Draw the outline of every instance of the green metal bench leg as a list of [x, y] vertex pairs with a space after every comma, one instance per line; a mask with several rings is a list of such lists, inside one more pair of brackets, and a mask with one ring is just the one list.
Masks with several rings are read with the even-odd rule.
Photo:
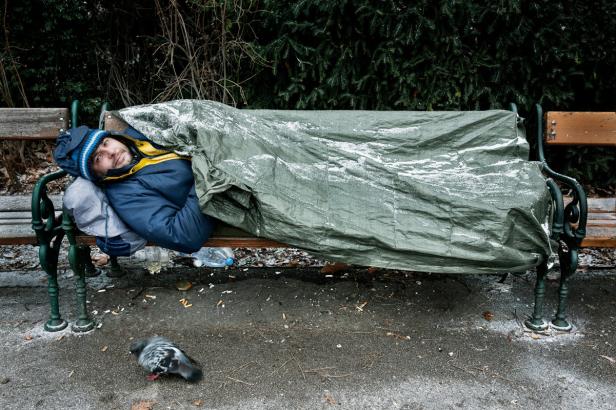
[[525, 321], [525, 325], [531, 330], [540, 331], [548, 328], [548, 324], [543, 316], [545, 291], [545, 278], [547, 274], [547, 260], [537, 267], [537, 276], [535, 288], [535, 296], [534, 309], [531, 318]]
[[46, 184], [54, 180], [61, 178], [67, 174], [63, 171], [58, 171], [51, 174], [45, 175], [38, 180], [34, 187], [31, 200], [32, 222], [32, 227], [37, 237], [37, 242], [39, 246], [39, 259], [42, 269], [48, 274], [48, 292], [50, 303], [50, 317], [44, 326], [45, 330], [52, 332], [63, 330], [67, 326], [67, 322], [61, 318], [59, 310], [59, 304], [58, 297], [59, 291], [57, 277], [57, 270], [60, 246], [65, 234], [60, 222], [55, 216], [55, 212], [53, 203], [46, 194]]
[[[559, 290], [559, 302], [556, 317], [552, 320], [551, 325], [555, 330], [568, 331], [573, 328], [566, 318], [566, 306], [569, 293], [568, 280], [577, 271], [578, 259], [578, 250], [586, 234], [586, 229], [588, 213], [588, 207], [586, 195], [583, 188], [575, 179], [554, 171], [547, 165], [543, 146], [545, 125], [542, 107], [536, 103], [535, 108], [536, 118], [537, 154], [543, 170], [549, 177], [547, 183], [553, 198], [555, 210], [552, 239], [560, 240], [566, 244], [567, 250], [563, 249], [563, 243], [559, 247], [559, 257], [561, 269], [561, 278]], [[560, 189], [553, 181], [557, 181], [568, 189], [573, 198], [565, 207]]]
[[93, 320], [89, 318], [87, 311], [86, 298], [85, 269], [87, 259], [89, 259], [89, 247], [84, 245], [77, 245], [74, 233], [75, 227], [69, 215], [64, 211], [62, 219], [62, 227], [65, 232], [70, 244], [68, 253], [69, 263], [75, 275], [76, 291], [78, 315], [78, 320], [72, 326], [73, 331], [78, 332], [84, 332], [93, 329], [95, 324]]
[[57, 277], [58, 250], [46, 244], [44, 244], [39, 247], [39, 258], [41, 265], [47, 274], [48, 276], [48, 292], [50, 303], [50, 317], [44, 326], [44, 330], [51, 332], [59, 331], [65, 329], [68, 324], [63, 318], [62, 320], [59, 310], [59, 302], [58, 298], [59, 292]]
[[69, 261], [72, 269], [75, 274], [76, 294], [77, 299], [78, 319], [72, 326], [73, 331], [78, 332], [83, 332], [88, 331], [94, 328], [94, 321], [89, 318], [87, 310], [86, 295], [85, 270], [85, 257], [89, 258], [89, 250], [87, 246], [71, 244], [69, 250]]
[[567, 300], [568, 302], [569, 291], [568, 280], [576, 272], [578, 261], [578, 250], [574, 248], [567, 251], [559, 252], [559, 256], [561, 268], [561, 276], [559, 290], [559, 297], [558, 308], [555, 317], [551, 323], [552, 328], [561, 331], [570, 331], [572, 327], [571, 323], [566, 318]]

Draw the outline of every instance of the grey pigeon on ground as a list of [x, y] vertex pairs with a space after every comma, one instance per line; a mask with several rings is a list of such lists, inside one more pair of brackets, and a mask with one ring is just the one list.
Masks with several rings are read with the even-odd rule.
[[193, 360], [176, 345], [168, 339], [158, 336], [136, 341], [131, 344], [130, 352], [136, 356], [140, 365], [152, 373], [146, 378], [149, 380], [155, 380], [162, 374], [177, 374], [191, 382], [198, 382], [202, 377], [202, 373], [201, 369], [197, 367], [197, 363]]

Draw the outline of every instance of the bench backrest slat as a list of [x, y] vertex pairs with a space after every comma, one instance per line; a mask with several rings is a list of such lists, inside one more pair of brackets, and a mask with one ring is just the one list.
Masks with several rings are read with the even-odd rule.
[[69, 110], [66, 108], [0, 108], [0, 140], [37, 140], [42, 139], [55, 140], [60, 132], [68, 129], [69, 119]]
[[546, 119], [545, 142], [550, 145], [585, 145], [616, 146], [616, 112], [561, 112], [553, 111], [546, 114]]
[[104, 112], [104, 129], [108, 131], [116, 131], [120, 132], [125, 130], [129, 125], [121, 119], [107, 111], [108, 112]]

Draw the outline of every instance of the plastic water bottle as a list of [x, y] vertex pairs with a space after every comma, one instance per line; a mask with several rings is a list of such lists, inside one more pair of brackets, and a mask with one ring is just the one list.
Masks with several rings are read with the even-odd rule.
[[209, 267], [222, 267], [231, 266], [234, 262], [234, 254], [231, 248], [225, 248], [203, 247], [198, 251], [190, 255], [193, 259], [193, 265], [196, 267], [200, 267], [204, 266]]
[[164, 248], [156, 247], [146, 247], [139, 250], [130, 256], [130, 260], [137, 262], [152, 263], [156, 263], [167, 264], [170, 260], [169, 250]]
[[146, 247], [137, 251], [128, 258], [132, 262], [136, 262], [144, 265], [144, 266], [150, 274], [154, 274], [158, 273], [169, 265], [170, 261], [170, 254], [168, 249], [157, 247]]

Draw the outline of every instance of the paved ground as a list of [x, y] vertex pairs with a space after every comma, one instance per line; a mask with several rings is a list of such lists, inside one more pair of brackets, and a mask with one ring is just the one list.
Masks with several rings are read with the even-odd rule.
[[[71, 332], [46, 333], [41, 329], [49, 313], [43, 272], [0, 272], [0, 344], [4, 353], [4, 365], [0, 370], [0, 409], [126, 409], [133, 408], [296, 409], [335, 408], [339, 409], [524, 408], [614, 408], [616, 401], [616, 270], [586, 271], [575, 278], [570, 312], [576, 327], [571, 334], [526, 332], [520, 323], [531, 310], [533, 274], [509, 275], [501, 284], [499, 276], [450, 276], [350, 269], [340, 278], [324, 278], [318, 269], [256, 268], [216, 271], [175, 268], [153, 276], [136, 267], [127, 277], [112, 280], [103, 275], [89, 280], [89, 307], [100, 327], [84, 335]], [[195, 385], [171, 377], [152, 382], [145, 379], [146, 373], [127, 352], [131, 340], [156, 334], [170, 337], [203, 365], [205, 380]], [[72, 322], [75, 316], [72, 278], [64, 274], [61, 281], [61, 313]], [[551, 280], [548, 291], [548, 313], [554, 310], [557, 281]], [[188, 291], [176, 290], [176, 279], [189, 279], [196, 284]], [[191, 307], [181, 305], [181, 298], [189, 299]]]

